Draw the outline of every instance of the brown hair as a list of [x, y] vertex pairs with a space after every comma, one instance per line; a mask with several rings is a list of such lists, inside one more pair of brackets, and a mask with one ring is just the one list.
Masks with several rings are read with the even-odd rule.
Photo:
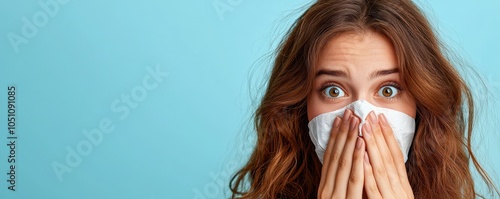
[[254, 114], [254, 123], [257, 135], [256, 146], [248, 162], [232, 177], [230, 185], [233, 198], [316, 198], [321, 174], [321, 165], [314, 151], [314, 146], [309, 137], [306, 99], [312, 88], [315, 65], [320, 51], [329, 40], [341, 34], [349, 32], [375, 31], [384, 35], [391, 40], [396, 53], [403, 85], [413, 96], [417, 104], [417, 128], [406, 166], [410, 183], [416, 198], [473, 198], [477, 195], [469, 166], [471, 161], [489, 188], [499, 193], [488, 176], [479, 164], [471, 150], [471, 138], [474, 114], [474, 109], [472, 95], [466, 84], [441, 51], [441, 46], [433, 32], [431, 27], [417, 6], [409, 0], [322, 0], [314, 3], [293, 25], [279, 47], [266, 91], [258, 108]]

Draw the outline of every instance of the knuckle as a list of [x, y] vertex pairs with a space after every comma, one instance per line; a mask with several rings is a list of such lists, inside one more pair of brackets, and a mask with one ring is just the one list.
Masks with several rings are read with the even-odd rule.
[[331, 156], [331, 161], [336, 161], [340, 158], [340, 154], [338, 152], [334, 152]]
[[355, 153], [353, 156], [352, 161], [355, 162], [355, 161], [360, 159], [360, 155], [359, 155]]
[[399, 182], [399, 177], [396, 175], [398, 174], [392, 173], [389, 176], [388, 174], [388, 178], [389, 182], [391, 182], [393, 188], [395, 187], [399, 188], [402, 186], [395, 183]]
[[381, 175], [385, 175], [386, 173], [386, 172], [385, 168], [378, 168], [374, 171], [378, 174]]
[[387, 165], [388, 163], [390, 166], [394, 165], [394, 160], [392, 156], [393, 155], [389, 155], [384, 158]]
[[338, 167], [339, 169], [344, 168], [347, 166], [347, 159], [343, 157], [343, 159], [342, 157], [339, 161]]
[[358, 176], [354, 175], [351, 175], [348, 180], [349, 180], [350, 183], [355, 184], [359, 181], [359, 180]]

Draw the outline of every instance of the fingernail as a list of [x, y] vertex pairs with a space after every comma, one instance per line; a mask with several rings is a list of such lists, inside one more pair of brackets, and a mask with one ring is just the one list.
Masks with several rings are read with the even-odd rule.
[[384, 114], [380, 114], [379, 116], [381, 121], [382, 121], [382, 125], [385, 126], [387, 126], [388, 125], [387, 120]]
[[371, 131], [371, 123], [370, 125], [371, 122], [370, 121], [366, 121], [364, 125], [365, 132], [368, 134], [369, 134], [373, 133]]
[[369, 118], [372, 123], [375, 124], [377, 123], [376, 115], [375, 115], [374, 111], [371, 111], [369, 114]]
[[348, 122], [352, 114], [352, 111], [348, 109], [344, 112], [343, 122], [346, 123]]
[[333, 124], [334, 127], [338, 127], [341, 121], [342, 120], [338, 117], [336, 117]]
[[362, 141], [360, 137], [358, 137], [356, 143], [356, 148], [359, 149], [360, 149], [362, 145]]
[[358, 125], [358, 118], [356, 117], [352, 117], [351, 119], [350, 126], [350, 130], [351, 130], [355, 129]]

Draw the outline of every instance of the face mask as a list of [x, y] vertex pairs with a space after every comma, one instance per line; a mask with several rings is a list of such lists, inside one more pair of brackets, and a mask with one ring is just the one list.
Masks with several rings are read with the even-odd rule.
[[321, 114], [312, 119], [308, 124], [310, 137], [315, 146], [315, 150], [322, 164], [323, 162], [323, 157], [326, 149], [334, 119], [337, 117], [342, 117], [346, 109], [349, 109], [353, 111], [354, 115], [358, 116], [361, 120], [359, 128], [359, 135], [362, 136], [361, 132], [362, 126], [366, 121], [368, 115], [372, 110], [377, 115], [383, 113], [392, 128], [395, 137], [404, 156], [404, 160], [406, 163], [408, 154], [415, 132], [415, 119], [404, 113], [394, 110], [375, 106], [364, 100], [359, 100], [339, 109], [334, 111]]

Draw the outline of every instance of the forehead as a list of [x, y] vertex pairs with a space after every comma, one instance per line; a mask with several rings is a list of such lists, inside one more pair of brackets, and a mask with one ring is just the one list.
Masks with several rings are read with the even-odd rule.
[[375, 32], [367, 31], [369, 32], [357, 33], [344, 33], [328, 41], [320, 52], [316, 71], [324, 69], [329, 69], [353, 71], [357, 71], [376, 70], [388, 68], [393, 68], [397, 66], [396, 61], [396, 57], [393, 46], [389, 39], [383, 35]]

